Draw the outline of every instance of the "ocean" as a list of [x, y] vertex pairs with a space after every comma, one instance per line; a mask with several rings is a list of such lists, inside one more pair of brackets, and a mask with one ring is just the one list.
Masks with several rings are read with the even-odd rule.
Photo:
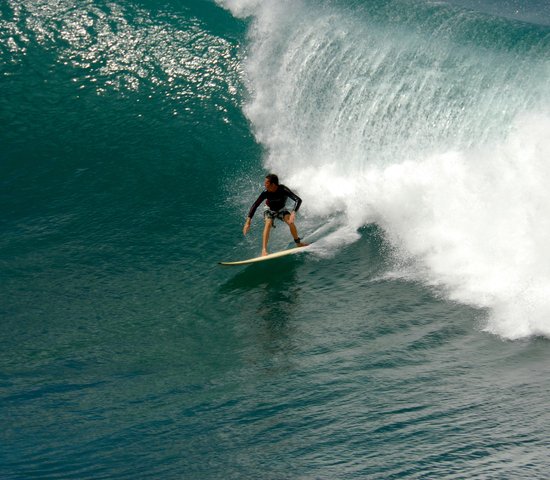
[[[550, 7], [546, 0], [4, 0], [0, 5], [0, 479], [545, 479], [549, 473], [550, 317]], [[221, 267], [218, 263], [260, 255], [263, 217], [258, 210], [248, 236], [242, 233], [245, 217], [271, 171], [304, 200], [295, 220], [300, 235], [312, 244], [307, 252], [248, 267]], [[271, 234], [270, 252], [293, 245], [287, 226], [279, 221]]]

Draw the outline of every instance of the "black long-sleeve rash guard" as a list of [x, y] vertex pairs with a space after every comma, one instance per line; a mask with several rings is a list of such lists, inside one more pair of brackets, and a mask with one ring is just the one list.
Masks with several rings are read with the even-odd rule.
[[285, 207], [287, 198], [291, 198], [295, 203], [293, 211], [297, 212], [302, 202], [301, 198], [295, 194], [287, 187], [280, 184], [275, 192], [271, 192], [264, 190], [259, 196], [252, 206], [248, 214], [248, 218], [252, 218], [259, 205], [265, 200], [269, 210], [278, 211]]

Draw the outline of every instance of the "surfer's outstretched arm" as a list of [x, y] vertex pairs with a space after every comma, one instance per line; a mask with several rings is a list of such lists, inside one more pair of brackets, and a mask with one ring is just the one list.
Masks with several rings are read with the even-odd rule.
[[243, 228], [243, 234], [246, 235], [250, 229], [251, 220], [254, 215], [255, 212], [258, 207], [266, 198], [266, 191], [263, 191], [259, 196], [251, 207], [249, 211], [248, 215]]
[[246, 235], [250, 229], [251, 222], [251, 218], [249, 217], [247, 217], [247, 218], [244, 225], [243, 230], [243, 235]]

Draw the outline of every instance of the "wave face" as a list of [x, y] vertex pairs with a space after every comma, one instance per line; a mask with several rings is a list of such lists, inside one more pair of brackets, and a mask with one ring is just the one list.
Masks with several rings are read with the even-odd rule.
[[[10, 0], [0, 5], [0, 104], [1, 142], [0, 165], [0, 201], [5, 206], [0, 221], [3, 231], [0, 249], [10, 249], [10, 271], [19, 272], [18, 256], [42, 247], [63, 251], [70, 262], [104, 264], [103, 248], [128, 249], [140, 235], [144, 245], [152, 244], [144, 233], [144, 224], [155, 231], [159, 241], [178, 249], [192, 222], [187, 214], [183, 232], [177, 231], [182, 210], [188, 212], [205, 203], [216, 201], [218, 183], [215, 177], [226, 164], [225, 157], [234, 157], [253, 142], [241, 109], [241, 76], [238, 47], [245, 33], [244, 22], [236, 21], [228, 12], [209, 2], [163, 2], [92, 0]], [[155, 257], [170, 258], [170, 247], [150, 252]], [[187, 253], [206, 249], [194, 238]], [[53, 255], [50, 250], [39, 258], [49, 266]], [[139, 261], [147, 262], [147, 255], [141, 255]]]
[[329, 212], [340, 211], [342, 222], [333, 238], [350, 242], [357, 238], [357, 229], [374, 221], [382, 227], [401, 265], [398, 274], [429, 284], [453, 300], [489, 310], [487, 330], [510, 339], [536, 335], [550, 336], [550, 255], [546, 246], [550, 243], [550, 137], [550, 89], [547, 80], [550, 70], [550, 30], [541, 16], [538, 23], [517, 20], [491, 14], [489, 7], [480, 12], [439, 2], [377, 1], [366, 6], [358, 2], [336, 2], [280, 1], [227, 0], [220, 3], [238, 17], [252, 17], [247, 56], [244, 67], [250, 95], [244, 108], [258, 140], [266, 147], [265, 167], [280, 174], [304, 196], [304, 213], [308, 220], [321, 221]]

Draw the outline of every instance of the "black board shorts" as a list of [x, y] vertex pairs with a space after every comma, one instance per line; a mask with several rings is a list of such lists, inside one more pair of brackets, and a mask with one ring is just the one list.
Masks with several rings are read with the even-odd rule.
[[266, 206], [265, 210], [264, 211], [264, 219], [267, 221], [269, 218], [272, 222], [272, 223], [274, 227], [274, 220], [277, 219], [284, 221], [284, 217], [287, 215], [291, 215], [289, 211], [285, 209], [282, 209], [277, 211], [271, 210]]

